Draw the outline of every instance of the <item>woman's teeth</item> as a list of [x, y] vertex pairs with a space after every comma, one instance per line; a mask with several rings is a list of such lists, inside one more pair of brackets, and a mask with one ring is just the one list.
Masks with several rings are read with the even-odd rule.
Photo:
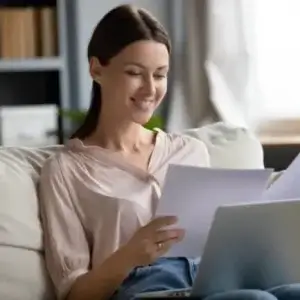
[[132, 100], [137, 108], [141, 110], [146, 111], [152, 108], [153, 106], [154, 101], [144, 100], [137, 100], [132, 98]]

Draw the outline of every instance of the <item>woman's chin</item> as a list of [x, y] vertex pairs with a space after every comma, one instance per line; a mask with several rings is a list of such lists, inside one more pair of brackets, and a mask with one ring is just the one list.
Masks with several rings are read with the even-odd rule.
[[152, 116], [152, 114], [150, 115], [146, 114], [148, 115], [140, 116], [134, 116], [133, 119], [134, 122], [143, 126], [149, 122]]

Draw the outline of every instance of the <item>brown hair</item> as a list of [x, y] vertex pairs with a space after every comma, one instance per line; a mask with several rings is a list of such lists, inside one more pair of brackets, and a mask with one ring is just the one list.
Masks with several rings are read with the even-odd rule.
[[[171, 52], [171, 46], [169, 37], [167, 32], [161, 24], [150, 13], [143, 9], [136, 8], [130, 5], [122, 5], [116, 7], [108, 12], [100, 21], [95, 28], [88, 46], [88, 60], [96, 56], [102, 65], [107, 65], [112, 57], [118, 54], [125, 47], [134, 42], [142, 40], [153, 40], [165, 44], [170, 54]], [[91, 102], [85, 119], [83, 123], [75, 133], [70, 138], [75, 138], [83, 139], [90, 135], [96, 128], [100, 114], [101, 106], [101, 87], [97, 82], [93, 81], [92, 88]]]

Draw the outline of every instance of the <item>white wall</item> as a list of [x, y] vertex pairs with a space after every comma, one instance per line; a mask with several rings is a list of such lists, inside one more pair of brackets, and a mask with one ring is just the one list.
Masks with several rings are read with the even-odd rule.
[[[76, 60], [79, 86], [78, 85], [79, 99], [79, 104], [80, 108], [87, 108], [90, 101], [91, 80], [88, 71], [87, 50], [87, 46], [93, 29], [98, 22], [104, 15], [107, 12], [112, 8], [125, 2], [121, 0], [76, 0], [76, 18], [78, 35], [77, 44], [78, 56]], [[127, 2], [131, 2], [136, 5], [140, 6], [150, 11], [169, 29], [168, 10], [168, 0], [132, 0]]]

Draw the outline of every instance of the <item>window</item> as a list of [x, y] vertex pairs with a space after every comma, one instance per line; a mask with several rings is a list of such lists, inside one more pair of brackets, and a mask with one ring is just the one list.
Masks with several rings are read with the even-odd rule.
[[300, 0], [259, 0], [257, 3], [257, 12], [256, 17], [257, 57], [258, 77], [261, 90], [264, 107], [264, 113], [266, 118], [277, 119], [290, 119], [300, 118], [300, 22]]
[[257, 6], [256, 18], [257, 66], [259, 86], [262, 98], [262, 104], [263, 108], [261, 117], [264, 121], [260, 129], [263, 143], [270, 144], [300, 143], [300, 33], [300, 0], [259, 0], [255, 2]]

